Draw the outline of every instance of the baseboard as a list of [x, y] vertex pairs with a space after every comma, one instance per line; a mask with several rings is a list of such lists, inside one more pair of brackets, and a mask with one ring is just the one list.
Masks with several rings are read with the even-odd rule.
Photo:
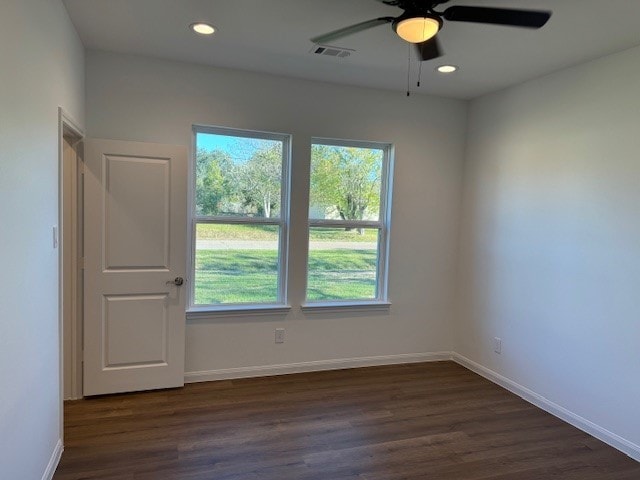
[[551, 401], [539, 394], [479, 364], [459, 354], [454, 352], [451, 357], [453, 361], [497, 384], [517, 395], [532, 404], [619, 450], [640, 463], [640, 446], [586, 419]]
[[193, 372], [185, 372], [185, 383], [191, 383], [231, 379], [291, 374], [309, 372], [355, 368], [396, 364], [429, 362], [451, 360], [451, 352], [435, 352], [431, 353], [415, 353], [384, 356], [364, 357], [315, 361], [297, 363], [262, 366], [256, 366]]
[[192, 383], [231, 379], [280, 375], [309, 372], [398, 364], [417, 363], [452, 360], [485, 378], [517, 395], [532, 404], [619, 450], [640, 463], [640, 446], [594, 423], [547, 399], [541, 395], [455, 352], [434, 352], [432, 353], [417, 353], [382, 356], [349, 358], [263, 366], [258, 366], [191, 372], [185, 373], [185, 383]]
[[50, 460], [44, 473], [41, 480], [52, 480], [55, 472], [60, 461], [63, 451], [63, 444], [60, 438], [57, 443], [51, 456]]

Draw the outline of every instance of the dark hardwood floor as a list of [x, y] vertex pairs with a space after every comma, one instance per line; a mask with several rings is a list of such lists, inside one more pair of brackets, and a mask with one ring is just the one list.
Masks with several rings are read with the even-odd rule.
[[640, 480], [640, 464], [601, 442], [529, 404], [525, 401], [450, 361], [193, 384], [181, 389], [108, 396], [65, 404], [65, 450], [54, 480], [88, 479], [121, 480], [356, 480], [497, 480], [518, 479]]

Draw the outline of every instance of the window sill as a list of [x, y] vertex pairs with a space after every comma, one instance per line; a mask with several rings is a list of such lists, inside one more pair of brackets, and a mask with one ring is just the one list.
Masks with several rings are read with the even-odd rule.
[[278, 315], [290, 313], [291, 305], [273, 305], [266, 304], [262, 305], [239, 305], [219, 307], [192, 307], [186, 311], [186, 316], [187, 320], [203, 319], [215, 317], [229, 317], [253, 315]]
[[304, 313], [330, 313], [334, 312], [355, 311], [369, 312], [372, 311], [389, 311], [392, 302], [386, 301], [368, 301], [364, 302], [360, 301], [353, 301], [351, 302], [309, 302], [302, 305], [301, 308]]

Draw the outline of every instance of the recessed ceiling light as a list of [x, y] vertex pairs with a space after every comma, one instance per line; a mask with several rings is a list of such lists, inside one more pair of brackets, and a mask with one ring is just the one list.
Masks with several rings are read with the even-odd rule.
[[454, 65], [442, 65], [437, 67], [437, 71], [444, 74], [449, 74], [457, 71], [458, 67]]
[[215, 28], [211, 25], [206, 23], [198, 22], [190, 25], [190, 28], [195, 32], [202, 35], [210, 35], [214, 33], [215, 32]]

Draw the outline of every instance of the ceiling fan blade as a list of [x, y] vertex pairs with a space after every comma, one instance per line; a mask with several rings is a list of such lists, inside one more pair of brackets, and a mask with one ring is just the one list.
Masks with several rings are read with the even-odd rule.
[[529, 28], [540, 28], [545, 25], [551, 16], [551, 12], [546, 11], [524, 10], [483, 7], [453, 6], [446, 9], [443, 14], [444, 18], [449, 21], [455, 21], [494, 24]]
[[381, 17], [346, 27], [321, 35], [309, 39], [314, 43], [319, 44], [325, 44], [337, 39], [363, 31], [383, 24], [390, 23], [394, 20], [394, 17]]
[[[404, 3], [406, 4], [406, 0], [376, 0], [376, 1], [392, 6], [398, 6], [404, 9], [406, 9], [406, 7], [402, 7], [403, 2]], [[451, 0], [431, 0], [432, 7], [433, 6], [435, 6], [449, 2]]]
[[437, 37], [433, 37], [426, 41], [421, 43], [415, 44], [417, 49], [418, 55], [421, 61], [426, 61], [434, 59], [442, 56], [442, 50], [440, 46], [440, 42], [438, 41]]

